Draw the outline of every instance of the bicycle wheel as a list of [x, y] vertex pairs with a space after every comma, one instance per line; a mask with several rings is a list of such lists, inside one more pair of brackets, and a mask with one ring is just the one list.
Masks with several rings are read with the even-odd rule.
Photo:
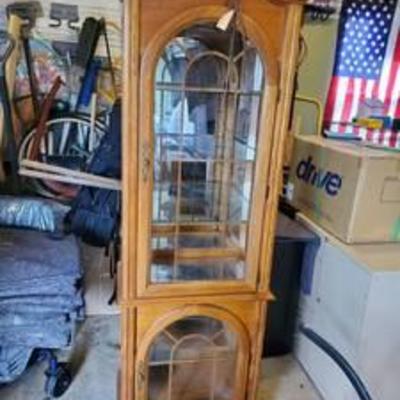
[[[40, 143], [40, 152], [37, 160], [52, 165], [60, 166], [85, 172], [97, 147], [106, 130], [106, 124], [97, 120], [93, 128], [89, 118], [84, 116], [67, 116], [69, 115], [50, 119], [46, 124], [47, 128], [47, 132]], [[32, 189], [37, 193], [45, 197], [54, 198], [68, 201], [74, 198], [79, 188], [75, 185], [35, 178], [28, 178], [32, 185]], [[36, 128], [34, 128], [22, 139], [19, 149], [18, 156], [19, 162], [25, 159], [29, 159], [32, 146], [35, 138]]]

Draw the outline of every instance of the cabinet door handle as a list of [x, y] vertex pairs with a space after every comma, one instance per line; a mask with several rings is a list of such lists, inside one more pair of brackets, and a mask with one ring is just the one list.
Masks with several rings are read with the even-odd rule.
[[142, 174], [142, 180], [146, 183], [149, 179], [149, 175], [151, 166], [151, 149], [148, 143], [144, 143], [142, 147], [142, 166], [141, 170]]

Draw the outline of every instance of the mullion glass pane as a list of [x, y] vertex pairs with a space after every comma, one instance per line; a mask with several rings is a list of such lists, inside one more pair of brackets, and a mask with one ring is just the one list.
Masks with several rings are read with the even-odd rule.
[[229, 219], [232, 223], [236, 221], [248, 222], [250, 217], [250, 206], [252, 191], [253, 170], [254, 166], [252, 162], [242, 162], [238, 163], [233, 163], [232, 168], [231, 185], [231, 195], [229, 199]]
[[234, 139], [235, 159], [244, 160], [255, 161], [256, 156], [257, 138], [257, 134], [259, 127], [259, 118], [261, 98], [257, 95], [239, 95], [238, 108], [236, 114]]
[[225, 58], [216, 54], [210, 54], [206, 52], [196, 57], [196, 62], [192, 62], [187, 72], [185, 82], [186, 86], [191, 87], [220, 88], [220, 89], [225, 87], [227, 82], [228, 64]]
[[186, 261], [178, 260], [175, 266], [173, 260], [171, 259], [158, 262], [153, 260], [151, 272], [151, 278], [152, 282], [157, 283], [183, 282], [196, 281], [208, 281], [212, 280], [216, 281], [231, 280], [239, 280], [244, 279], [245, 268], [244, 261], [240, 260], [219, 259]]
[[264, 78], [262, 61], [257, 51], [254, 47], [247, 47], [240, 57], [237, 62], [239, 66], [240, 76], [240, 82], [239, 86], [241, 91], [248, 92], [258, 92], [262, 91]]
[[158, 335], [150, 346], [148, 364], [148, 392], [149, 400], [171, 400], [194, 399], [234, 400], [235, 387], [237, 383], [235, 379], [238, 366], [237, 361], [239, 346], [238, 334], [230, 329], [225, 323], [209, 317], [196, 316], [185, 318], [174, 322]]
[[177, 178], [175, 173], [174, 175], [173, 164], [159, 160], [155, 160], [154, 165], [153, 194], [153, 205], [152, 209], [153, 213], [153, 222], [158, 223], [164, 223], [168, 222], [172, 223], [176, 222], [176, 202]]

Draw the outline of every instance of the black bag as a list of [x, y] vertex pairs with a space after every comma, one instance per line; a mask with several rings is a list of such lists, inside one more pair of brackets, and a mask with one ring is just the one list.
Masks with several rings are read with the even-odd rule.
[[[66, 216], [65, 222], [69, 231], [82, 238], [83, 242], [99, 247], [108, 247], [111, 242], [118, 236], [120, 221], [120, 192], [112, 190], [83, 186], [74, 200], [70, 210]], [[97, 175], [112, 178], [121, 179], [121, 104], [118, 100], [112, 109], [110, 120], [110, 126], [101, 141], [94, 154], [87, 172]]]

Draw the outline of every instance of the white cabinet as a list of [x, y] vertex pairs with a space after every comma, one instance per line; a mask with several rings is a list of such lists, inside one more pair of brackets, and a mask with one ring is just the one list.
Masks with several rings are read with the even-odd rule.
[[[312, 329], [336, 348], [350, 363], [367, 386], [374, 400], [398, 400], [400, 396], [400, 250], [400, 244], [346, 245], [340, 242], [302, 216], [299, 218], [321, 236], [321, 246], [315, 261], [311, 295], [303, 295], [301, 305], [300, 318], [304, 324]], [[358, 400], [357, 394], [347, 381], [344, 375], [329, 357], [302, 335], [299, 334], [296, 352], [298, 358], [326, 400]]]

